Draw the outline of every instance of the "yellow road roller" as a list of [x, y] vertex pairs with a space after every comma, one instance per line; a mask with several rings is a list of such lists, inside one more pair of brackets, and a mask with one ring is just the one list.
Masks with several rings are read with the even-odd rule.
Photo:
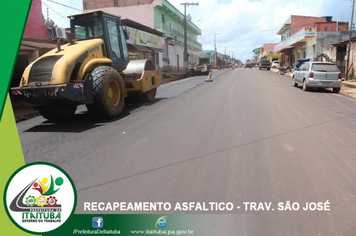
[[161, 71], [156, 71], [153, 64], [150, 60], [140, 60], [130, 61], [126, 42], [127, 34], [121, 23], [120, 17], [99, 10], [70, 16], [71, 32], [68, 36], [68, 43], [62, 45], [59, 39], [56, 48], [43, 55], [26, 67], [18, 87], [14, 87], [9, 90], [12, 100], [26, 106], [34, 106], [44, 118], [51, 120], [58, 119], [66, 119], [74, 115], [78, 105], [86, 104], [88, 111], [102, 117], [110, 118], [118, 116], [122, 111], [125, 101], [125, 97], [138, 96], [147, 101], [154, 100], [156, 93], [156, 89], [160, 86], [162, 79]]

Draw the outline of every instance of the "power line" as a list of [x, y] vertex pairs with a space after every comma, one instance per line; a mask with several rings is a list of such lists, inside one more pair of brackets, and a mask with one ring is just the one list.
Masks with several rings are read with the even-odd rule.
[[42, 3], [45, 5], [49, 8], [54, 12], [63, 18], [69, 21], [70, 20], [66, 17], [62, 15], [54, 10], [48, 5], [46, 3]]
[[[304, 14], [310, 12], [316, 12], [314, 11], [318, 10], [332, 6], [334, 6], [336, 4], [340, 4], [346, 2], [348, 2], [348, 0], [345, 0], [331, 4], [318, 8], [307, 11], [300, 13], [298, 14]], [[244, 25], [248, 26], [249, 25], [253, 25], [260, 22], [256, 21], [255, 22], [243, 23], [239, 23], [239, 25]], [[219, 26], [219, 23], [209, 22], [205, 21], [200, 28], [204, 26], [204, 24], [215, 25]], [[270, 19], [270, 21], [275, 21], [280, 19], [284, 19], [289, 16], [284, 16], [286, 17], [281, 17]]]
[[338, 4], [349, 1], [347, 0], [343, 0], [345, 1], [342, 1], [328, 5], [325, 6], [320, 8], [315, 9], [308, 11], [307, 11], [301, 14], [303, 14], [309, 12], [311, 12], [317, 10], [318, 10], [332, 6], [336, 5], [334, 4]]
[[59, 5], [60, 5], [65, 7], [80, 11], [83, 11], [83, 9], [76, 8], [60, 3], [56, 2], [52, 0], [45, 0]]
[[[72, 4], [78, 6], [79, 7], [83, 7], [83, 4], [77, 4], [73, 2], [75, 1], [71, 0], [73, 1], [68, 2], [68, 4]], [[81, 0], [80, 1], [83, 3], [83, 1]]]

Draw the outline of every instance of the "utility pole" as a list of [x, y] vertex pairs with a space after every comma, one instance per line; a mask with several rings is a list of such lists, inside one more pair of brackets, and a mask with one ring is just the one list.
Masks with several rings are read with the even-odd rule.
[[337, 6], [337, 22], [336, 31], [338, 31], [338, 23], [339, 25], [338, 21], [339, 23], [338, 17], [339, 19], [339, 5], [335, 5], [336, 8]]
[[48, 28], [49, 26], [49, 9], [47, 6], [47, 22], [46, 23]]
[[190, 3], [186, 2], [188, 3], [181, 3], [181, 5], [184, 5], [184, 66], [186, 71], [187, 69], [188, 60], [187, 45], [187, 20], [186, 11], [186, 7], [190, 5], [194, 6], [198, 6], [200, 4], [198, 3]]
[[353, 22], [354, 14], [355, 0], [353, 0], [352, 14], [351, 21], [350, 32], [349, 45], [347, 59], [347, 66], [346, 73], [345, 77], [347, 77], [344, 79], [348, 80], [349, 69], [350, 51], [351, 47], [352, 35]]
[[217, 55], [216, 40], [216, 36], [215, 38], [216, 35], [220, 35], [220, 33], [214, 33], [214, 44], [215, 55], [215, 59], [214, 66], [217, 66]]

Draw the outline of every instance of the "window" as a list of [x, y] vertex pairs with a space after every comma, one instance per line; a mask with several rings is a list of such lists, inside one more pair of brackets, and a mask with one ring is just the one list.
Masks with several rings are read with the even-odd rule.
[[126, 41], [126, 40], [123, 28], [122, 27], [121, 25], [120, 28], [120, 33], [122, 45], [123, 52], [124, 56], [124, 60], [127, 61], [129, 61], [129, 55], [127, 46]]
[[337, 66], [333, 64], [324, 63], [326, 64], [319, 63], [321, 64], [317, 63], [319, 64], [313, 64], [312, 70], [314, 71], [329, 72], [339, 72], [339, 70]]
[[76, 25], [75, 27], [75, 31], [76, 39], [78, 40], [82, 39], [86, 39], [87, 38], [86, 31], [87, 33], [86, 28], [87, 27]]
[[307, 65], [305, 64], [303, 64], [300, 69], [302, 71], [306, 71], [306, 69]]
[[119, 41], [119, 35], [117, 22], [115, 21], [108, 20], [107, 23], [109, 35], [110, 47], [111, 51], [114, 53], [117, 58], [122, 59], [121, 51]]
[[162, 22], [164, 25], [165, 21], [165, 16], [166, 15], [162, 14]]
[[305, 71], [308, 71], [310, 66], [310, 64], [308, 62], [305, 66]]
[[103, 33], [101, 21], [99, 17], [86, 16], [84, 15], [85, 16], [80, 16], [76, 17], [73, 21], [75, 31], [71, 33], [76, 33], [76, 39], [79, 40], [87, 39], [89, 38], [102, 37]]

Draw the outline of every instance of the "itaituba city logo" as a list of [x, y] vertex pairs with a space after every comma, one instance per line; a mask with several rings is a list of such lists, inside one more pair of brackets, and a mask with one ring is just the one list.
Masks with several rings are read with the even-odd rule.
[[41, 162], [29, 164], [21, 168], [14, 173], [9, 180], [6, 186], [4, 198], [6, 209], [9, 217], [19, 228], [32, 233], [42, 233], [54, 230], [64, 223], [74, 211], [76, 203], [76, 192], [74, 186], [68, 174], [58, 167], [52, 164]]
[[[25, 201], [27, 206], [32, 207], [32, 209], [41, 207], [45, 208], [47, 207], [51, 207], [55, 209], [54, 207], [59, 210], [56, 219], [60, 220], [60, 215], [61, 205], [57, 204], [57, 200], [55, 196], [53, 196], [60, 188], [55, 189], [55, 185], [60, 186], [63, 184], [63, 179], [62, 177], [58, 177], [54, 182], [52, 174], [50, 183], [47, 177], [46, 177], [41, 180], [35, 181], [31, 183], [33, 187], [29, 189], [36, 190], [41, 194], [37, 197], [30, 195], [27, 196]], [[16, 206], [19, 204], [14, 204], [9, 206], [13, 206], [12, 210], [17, 211], [22, 211], [22, 209]], [[23, 196], [19, 195], [21, 196], [17, 197], [12, 201], [15, 203], [21, 202]], [[44, 218], [48, 219], [49, 214]], [[54, 215], [53, 213], [52, 216]]]

